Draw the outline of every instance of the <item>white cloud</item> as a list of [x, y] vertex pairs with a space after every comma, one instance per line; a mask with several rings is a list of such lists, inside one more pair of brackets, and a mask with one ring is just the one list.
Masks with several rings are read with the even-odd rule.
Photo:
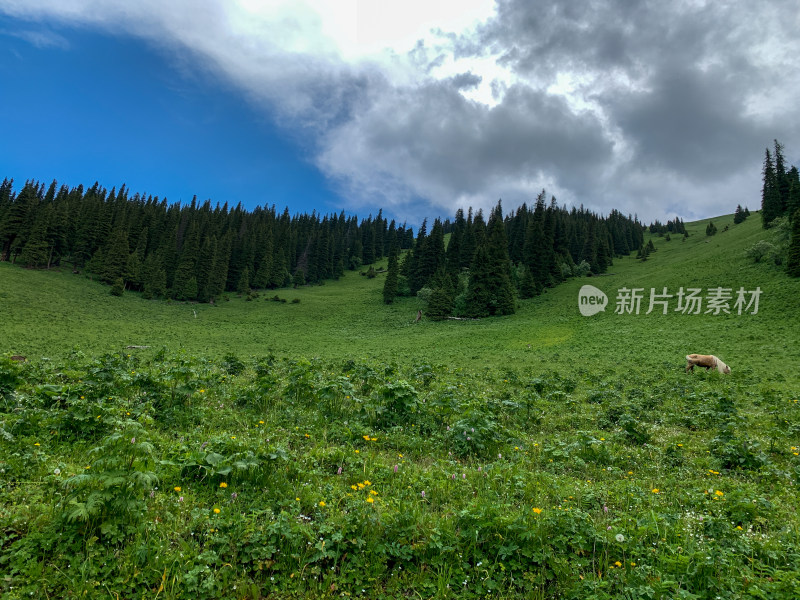
[[409, 0], [170, 0], [0, 0], [0, 11], [29, 20], [87, 26], [138, 36], [233, 84], [290, 131], [307, 135], [319, 169], [339, 186], [351, 205], [390, 205], [396, 215], [414, 220], [424, 215], [407, 214], [424, 200], [436, 215], [467, 204], [489, 207], [501, 196], [507, 209], [534, 198], [543, 185], [562, 202], [581, 203], [606, 212], [614, 207], [644, 218], [698, 217], [729, 211], [738, 203], [756, 207], [761, 149], [777, 136], [790, 150], [800, 145], [800, 126], [794, 125], [793, 107], [800, 85], [800, 74], [791, 61], [800, 51], [796, 29], [799, 17], [790, 0], [772, 3], [767, 11], [747, 2], [631, 5], [621, 0], [587, 0], [544, 5], [523, 0], [463, 0], [456, 2]]

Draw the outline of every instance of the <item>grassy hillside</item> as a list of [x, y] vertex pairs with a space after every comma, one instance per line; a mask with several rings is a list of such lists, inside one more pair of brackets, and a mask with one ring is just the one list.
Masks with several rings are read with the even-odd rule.
[[[748, 263], [743, 250], [768, 235], [755, 217], [723, 233], [726, 217], [713, 219], [721, 233], [706, 239], [704, 222], [689, 224], [690, 238], [654, 239], [657, 250], [646, 263], [618, 259], [608, 275], [567, 282], [520, 306], [516, 315], [483, 321], [413, 322], [418, 302], [411, 298], [387, 307], [380, 303], [382, 281], [353, 274], [327, 286], [278, 291], [288, 303], [234, 298], [220, 307], [144, 301], [132, 294], [114, 299], [105, 287], [69, 273], [25, 271], [0, 262], [0, 337], [5, 352], [31, 356], [25, 364], [0, 356], [0, 591], [3, 598], [408, 598], [775, 598], [800, 598], [800, 397], [797, 312], [800, 284], [773, 267]], [[645, 314], [650, 287], [675, 293], [679, 287], [762, 288], [758, 314]], [[683, 372], [685, 353], [716, 353], [734, 369], [731, 375]], [[587, 282], [606, 292], [611, 303], [605, 312], [584, 318], [578, 311], [578, 289]], [[646, 288], [641, 314], [614, 314], [618, 289]], [[131, 344], [153, 346], [146, 350], [125, 350]]]
[[[235, 297], [219, 306], [147, 301], [132, 293], [119, 298], [108, 295], [109, 288], [67, 272], [28, 271], [0, 262], [1, 350], [31, 356], [63, 357], [76, 348], [93, 355], [118, 350], [128, 345], [166, 346], [208, 356], [227, 354], [296, 356], [434, 362], [462, 365], [511, 365], [535, 368], [545, 360], [550, 368], [567, 369], [577, 363], [625, 367], [630, 362], [681, 366], [685, 353], [716, 353], [739, 373], [747, 369], [785, 371], [773, 359], [778, 353], [787, 364], [800, 364], [800, 347], [790, 341], [800, 339], [800, 319], [796, 319], [800, 281], [789, 279], [775, 267], [750, 263], [743, 250], [765, 236], [757, 215], [734, 227], [731, 215], [714, 219], [720, 233], [708, 239], [704, 233], [707, 220], [687, 225], [692, 237], [675, 236], [670, 242], [655, 236], [657, 250], [645, 264], [631, 258], [617, 259], [607, 276], [569, 281], [535, 299], [522, 302], [515, 316], [482, 320], [413, 323], [419, 305], [416, 299], [404, 299], [388, 307], [381, 303], [382, 276], [371, 280], [349, 271], [342, 280], [321, 286], [276, 291], [281, 298], [301, 300], [299, 304], [266, 301], [273, 291], [250, 303]], [[677, 302], [673, 297], [670, 314], [646, 313], [650, 287], [660, 291], [666, 286], [672, 295], [681, 287], [762, 288], [758, 315], [686, 315], [674, 311]], [[577, 310], [578, 289], [590, 282], [610, 296], [607, 311], [586, 319]], [[618, 288], [646, 288], [640, 315], [613, 314]]]

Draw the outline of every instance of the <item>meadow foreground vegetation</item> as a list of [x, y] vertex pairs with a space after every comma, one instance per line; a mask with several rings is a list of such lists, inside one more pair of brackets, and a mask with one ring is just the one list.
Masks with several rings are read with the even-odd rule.
[[[0, 364], [0, 564], [2, 593], [9, 598], [85, 597], [242, 598], [358, 597], [517, 598], [800, 598], [800, 535], [797, 488], [800, 483], [800, 403], [798, 399], [798, 284], [775, 266], [748, 260], [745, 250], [768, 235], [753, 218], [725, 229], [732, 217], [714, 218], [718, 234], [705, 238], [706, 221], [686, 225], [691, 235], [683, 241], [653, 237], [657, 251], [645, 260], [617, 259], [608, 276], [570, 281], [519, 305], [516, 315], [479, 321], [411, 322], [419, 300], [403, 299], [379, 308], [383, 280], [349, 275], [339, 282], [286, 292], [301, 303], [235, 299], [216, 307], [111, 297], [106, 289], [72, 274], [29, 272], [2, 264], [2, 340], [13, 340]], [[763, 290], [758, 314], [614, 314], [615, 293], [622, 286], [648, 288], [721, 285]], [[732, 367], [732, 373], [684, 373], [684, 354], [713, 351]], [[578, 288], [587, 281], [606, 292], [611, 305], [588, 319], [577, 312]], [[10, 353], [28, 354], [28, 362], [11, 361]], [[48, 330], [34, 326], [45, 319], [58, 325]]]

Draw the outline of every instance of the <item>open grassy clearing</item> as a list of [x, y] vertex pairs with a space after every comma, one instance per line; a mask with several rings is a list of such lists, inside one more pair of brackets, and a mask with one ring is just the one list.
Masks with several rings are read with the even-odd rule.
[[[609, 275], [591, 279], [571, 280], [537, 298], [522, 302], [515, 316], [478, 321], [412, 322], [420, 305], [416, 299], [402, 299], [390, 306], [381, 304], [382, 275], [372, 280], [349, 271], [343, 279], [320, 286], [270, 291], [251, 303], [235, 297], [219, 306], [146, 301], [132, 293], [116, 299], [108, 294], [109, 288], [68, 273], [26, 271], [1, 262], [0, 333], [6, 351], [30, 356], [64, 357], [75, 347], [91, 355], [119, 350], [128, 345], [164, 346], [206, 356], [221, 356], [230, 351], [237, 354], [369, 359], [405, 362], [417, 360], [462, 366], [513, 365], [522, 368], [569, 368], [577, 362], [616, 368], [637, 353], [654, 366], [669, 363], [680, 369], [683, 355], [690, 352], [716, 353], [737, 370], [771, 368], [766, 362], [778, 350], [790, 364], [800, 364], [800, 349], [789, 341], [800, 339], [800, 321], [797, 317], [799, 282], [788, 279], [777, 268], [748, 262], [743, 250], [765, 236], [757, 215], [734, 227], [730, 216], [714, 219], [720, 233], [709, 239], [703, 234], [707, 220], [687, 225], [692, 236], [685, 241], [654, 237], [658, 251], [644, 264], [632, 258], [617, 259]], [[618, 288], [645, 287], [644, 314], [650, 287], [661, 290], [665, 285], [673, 295], [681, 287], [763, 289], [758, 315], [686, 315], [670, 310], [670, 314], [615, 315], [613, 309]], [[608, 293], [610, 309], [591, 318], [582, 318], [576, 309], [579, 287], [589, 282]], [[276, 294], [288, 303], [267, 301]]]
[[[418, 305], [414, 298], [386, 307], [379, 302], [382, 282], [350, 273], [338, 283], [277, 293], [300, 304], [233, 299], [219, 307], [144, 301], [132, 294], [113, 299], [106, 288], [70, 274], [31, 272], [0, 264], [1, 337], [8, 351], [38, 357], [22, 365], [2, 360], [0, 563], [2, 591], [7, 597], [224, 597], [787, 598], [800, 598], [800, 535], [797, 490], [800, 483], [799, 322], [797, 315], [799, 284], [772, 267], [747, 263], [743, 250], [765, 236], [756, 217], [723, 233], [727, 218], [713, 220], [721, 233], [706, 239], [704, 222], [689, 224], [690, 239], [654, 240], [658, 250], [646, 263], [618, 259], [608, 276], [570, 281], [522, 305], [515, 316], [478, 321], [412, 322]], [[621, 286], [646, 288], [644, 314], [650, 288], [725, 287], [763, 290], [758, 315], [614, 314], [615, 293]], [[682, 372], [688, 352], [716, 353], [733, 368], [732, 375]], [[577, 311], [578, 288], [588, 282], [606, 292], [611, 304], [605, 313], [582, 318]], [[152, 345], [150, 350], [122, 350], [127, 344]]]

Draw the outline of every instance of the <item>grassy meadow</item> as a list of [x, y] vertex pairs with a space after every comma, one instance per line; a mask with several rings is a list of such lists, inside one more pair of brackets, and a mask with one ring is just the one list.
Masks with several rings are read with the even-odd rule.
[[[720, 233], [705, 237], [706, 221], [687, 224], [689, 239], [652, 237], [657, 250], [646, 262], [618, 258], [605, 276], [570, 280], [537, 298], [520, 302], [513, 316], [471, 321], [415, 322], [418, 299], [381, 304], [382, 275], [372, 280], [354, 273], [321, 286], [271, 291], [252, 301], [234, 296], [217, 306], [142, 300], [136, 293], [113, 298], [108, 288], [68, 271], [30, 271], [0, 262], [0, 555], [0, 593], [7, 598], [660, 598], [800, 598], [800, 318], [800, 284], [773, 265], [749, 261], [744, 249], [775, 234], [763, 231], [757, 215], [734, 227], [731, 215], [713, 219]], [[647, 313], [650, 291], [732, 287], [731, 314], [682, 314], [672, 297], [667, 314]], [[578, 312], [578, 290], [589, 283], [608, 295], [607, 310], [586, 318]], [[733, 371], [684, 373], [684, 354], [716, 353]], [[616, 314], [616, 297], [621, 288], [645, 288], [640, 314]], [[738, 288], [762, 290], [757, 314], [738, 314], [733, 304]], [[29, 357], [23, 364], [10, 360], [12, 353]]]

